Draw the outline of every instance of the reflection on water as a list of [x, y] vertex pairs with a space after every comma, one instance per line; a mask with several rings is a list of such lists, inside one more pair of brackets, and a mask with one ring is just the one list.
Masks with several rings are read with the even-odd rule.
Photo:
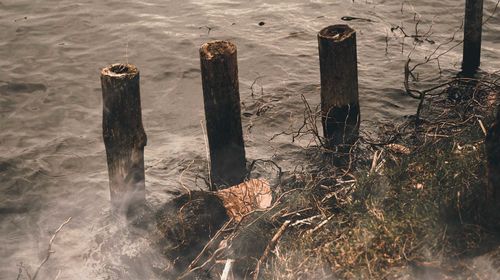
[[[463, 7], [454, 0], [438, 1], [420, 0], [402, 5], [400, 0], [338, 1], [315, 0], [307, 1], [159, 1], [104, 1], [90, 0], [82, 3], [66, 0], [0, 0], [0, 9], [0, 138], [0, 279], [16, 279], [20, 262], [32, 273], [44, 257], [49, 240], [57, 227], [70, 216], [73, 220], [60, 232], [52, 247], [55, 252], [40, 271], [39, 278], [78, 279], [154, 279], [165, 262], [157, 253], [148, 250], [145, 234], [128, 232], [121, 222], [110, 214], [104, 146], [101, 139], [101, 97], [98, 69], [114, 62], [135, 63], [141, 71], [144, 125], [149, 139], [145, 152], [148, 200], [155, 206], [169, 199], [171, 191], [181, 189], [178, 182], [180, 171], [194, 161], [184, 176], [184, 184], [194, 188], [205, 188], [203, 181], [198, 178], [206, 169], [203, 135], [200, 123], [203, 117], [198, 48], [204, 42], [214, 39], [229, 39], [237, 44], [238, 49], [244, 131], [249, 159], [272, 158], [286, 170], [292, 169], [296, 162], [305, 162], [301, 142], [291, 143], [290, 137], [281, 136], [269, 141], [274, 134], [301, 124], [303, 108], [301, 93], [313, 106], [319, 102], [319, 83], [316, 32], [346, 16], [370, 20], [352, 20], [347, 22], [357, 30], [360, 91], [364, 131], [374, 131], [375, 123], [414, 113], [416, 103], [402, 94], [403, 66], [410, 52], [414, 61], [422, 60], [461, 26]], [[496, 47], [500, 40], [500, 19], [495, 15], [484, 28], [483, 69], [490, 72], [500, 68], [500, 53]], [[460, 64], [461, 50], [460, 46], [440, 58], [443, 75], [453, 75]], [[414, 46], [412, 38], [402, 39], [401, 34], [390, 29], [399, 26], [412, 33], [419, 18], [418, 32], [430, 32], [430, 39]], [[436, 64], [421, 68], [421, 79], [432, 81], [439, 75]], [[490, 12], [497, 1], [485, 0], [485, 8]], [[456, 40], [442, 48], [446, 49], [461, 38], [459, 31]]]

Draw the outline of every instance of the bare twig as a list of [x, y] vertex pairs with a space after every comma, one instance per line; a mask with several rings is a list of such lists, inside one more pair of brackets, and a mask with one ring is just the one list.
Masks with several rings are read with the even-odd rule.
[[[253, 99], [254, 95], [254, 86], [259, 79], [264, 78], [257, 73], [258, 75], [254, 80], [250, 87], [249, 88], [251, 91], [251, 96]], [[261, 85], [260, 84], [261, 90], [261, 94], [263, 94], [264, 90], [263, 86]]]
[[281, 237], [290, 224], [291, 222], [290, 220], [286, 220], [278, 230], [271, 240], [268, 244], [263, 254], [258, 261], [256, 267], [254, 271], [253, 279], [256, 280], [258, 279], [260, 271], [260, 267], [262, 264], [267, 258], [270, 252], [274, 249], [278, 242]]
[[184, 185], [183, 180], [184, 173], [189, 169], [194, 162], [194, 160], [192, 160], [188, 165], [181, 173], [179, 177], [179, 182], [184, 189], [185, 189], [191, 199], [191, 190]]
[[36, 270], [33, 276], [34, 277], [30, 277], [30, 280], [35, 280], [37, 277], [39, 272], [42, 267], [49, 259], [52, 253], [53, 255], [54, 251], [52, 251], [52, 245], [57, 235], [62, 229], [63, 227], [71, 221], [72, 217], [69, 217], [65, 222], [61, 224], [57, 230], [55, 231], [50, 240], [48, 245], [47, 254], [43, 261], [41, 262], [39, 266]]
[[412, 61], [410, 60], [412, 59], [408, 58], [406, 63], [405, 64], [405, 68], [404, 75], [405, 73], [404, 82], [404, 86], [407, 94], [413, 98], [418, 99], [420, 99], [421, 95], [422, 95], [420, 91], [410, 89], [409, 84], [409, 77], [411, 74], [411, 72], [409, 68], [409, 63]]
[[487, 134], [487, 130], [484, 125], [482, 121], [479, 119], [477, 119], [482, 131], [486, 137]]
[[[416, 64], [409, 70], [412, 72], [420, 66], [432, 61], [436, 61], [438, 63], [438, 67], [440, 67], [439, 59], [459, 46], [464, 42], [462, 40], [456, 43], [446, 50], [438, 54], [437, 53], [442, 47], [447, 45], [455, 41], [456, 36], [459, 31], [463, 30], [463, 21], [459, 28], [457, 28], [449, 39], [442, 43], [437, 46], [432, 53], [425, 58], [424, 61]], [[500, 0], [498, 0], [492, 12], [487, 19], [483, 21], [482, 25], [484, 25], [495, 15], [500, 4]], [[397, 27], [390, 29], [392, 30], [397, 29], [401, 30], [405, 37], [413, 37], [405, 33], [402, 27], [397, 26]], [[430, 31], [430, 28], [427, 33], [421, 36], [416, 36], [416, 38], [421, 37], [427, 37]], [[410, 56], [411, 52], [407, 55]], [[418, 32], [417, 28], [415, 32]], [[415, 25], [417, 26], [419, 22]]]
[[284, 135], [292, 135], [292, 142], [295, 142], [295, 140], [305, 135], [312, 135], [318, 146], [322, 147], [326, 147], [325, 140], [320, 136], [318, 127], [317, 126], [317, 119], [321, 116], [317, 109], [313, 112], [311, 108], [304, 95], [300, 95], [304, 105], [304, 111], [303, 122], [300, 128], [295, 131], [278, 133], [272, 136], [269, 141], [274, 140], [277, 136]]
[[275, 166], [278, 171], [278, 178], [279, 182], [278, 185], [281, 181], [281, 178], [283, 174], [282, 168], [275, 162], [272, 160], [257, 159], [253, 160], [249, 166], [248, 171], [248, 173], [246, 177], [249, 178], [250, 175], [253, 170], [256, 163], [260, 162], [272, 164], [274, 166]]
[[177, 278], [178, 280], [185, 279], [193, 273], [203, 268], [214, 260], [222, 251], [226, 249], [225, 245], [217, 249], [202, 265], [195, 267], [188, 271], [187, 271], [179, 277]]
[[58, 280], [61, 274], [61, 270], [58, 270], [58, 272], [55, 278], [54, 279], [54, 280]]
[[206, 28], [207, 30], [207, 34], [208, 36], [213, 29], [213, 27], [206, 26], [202, 26], [197, 29], [201, 29]]
[[17, 274], [16, 280], [20, 280], [21, 274], [22, 276], [23, 269], [24, 267], [22, 261], [18, 266], [18, 276]]
[[221, 276], [221, 280], [228, 280], [232, 269], [232, 266], [235, 261], [234, 259], [227, 259], [226, 262], [223, 272]]
[[231, 218], [229, 221], [224, 224], [222, 228], [218, 230], [216, 234], [211, 238], [197, 256], [191, 263], [188, 268], [188, 271], [183, 274], [186, 275], [190, 273], [194, 270], [195, 266], [200, 259], [206, 251], [213, 243], [214, 241], [218, 239], [221, 235], [233, 221]]
[[495, 14], [500, 4], [500, 0], [497, 0], [497, 2], [492, 12], [487, 19], [483, 21], [482, 25], [485, 25]]
[[314, 228], [310, 230], [307, 231], [306, 234], [310, 235], [312, 234], [322, 227], [332, 219], [335, 215], [336, 214], [332, 215], [323, 221]]

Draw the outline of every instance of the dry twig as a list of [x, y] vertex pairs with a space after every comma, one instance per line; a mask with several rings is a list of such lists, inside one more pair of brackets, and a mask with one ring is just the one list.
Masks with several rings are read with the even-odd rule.
[[290, 224], [291, 222], [290, 220], [286, 220], [278, 230], [271, 240], [268, 244], [263, 254], [258, 261], [258, 262], [254, 271], [253, 279], [256, 280], [258, 279], [260, 271], [260, 266], [264, 263], [268, 256], [270, 252], [274, 249], [278, 242], [281, 237]]
[[52, 245], [57, 235], [62, 229], [63, 227], [71, 221], [72, 217], [69, 217], [66, 221], [59, 226], [59, 228], [55, 231], [50, 240], [48, 245], [47, 254], [43, 261], [40, 264], [36, 270], [32, 277], [29, 277], [30, 280], [35, 280], [37, 277], [39, 272], [42, 267], [49, 259], [52, 253], [53, 255], [54, 251], [52, 251]]

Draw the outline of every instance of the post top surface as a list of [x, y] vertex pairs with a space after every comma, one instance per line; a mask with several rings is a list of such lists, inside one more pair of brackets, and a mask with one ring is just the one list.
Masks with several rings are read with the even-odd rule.
[[118, 78], [123, 77], [131, 77], [136, 76], [139, 72], [139, 71], [135, 65], [129, 64], [125, 64], [117, 63], [104, 68], [101, 71], [101, 75], [105, 76], [118, 77]]
[[236, 52], [236, 45], [228, 41], [224, 41], [219, 40], [215, 41], [207, 42], [200, 47], [200, 55], [205, 59], [210, 60], [216, 57], [223, 55], [230, 55]]
[[339, 42], [340, 42], [348, 38], [353, 34], [355, 33], [355, 30], [345, 24], [339, 24], [335, 25], [332, 25], [324, 28], [318, 33], [318, 37]]

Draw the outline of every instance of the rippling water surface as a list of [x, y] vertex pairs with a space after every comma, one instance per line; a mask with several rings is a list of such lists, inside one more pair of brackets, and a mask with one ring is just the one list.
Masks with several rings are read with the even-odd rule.
[[[169, 199], [168, 190], [180, 190], [179, 178], [181, 171], [190, 166], [183, 176], [183, 183], [192, 188], [205, 188], [202, 180], [195, 178], [206, 171], [206, 153], [200, 121], [204, 118], [198, 52], [198, 47], [210, 39], [228, 39], [237, 44], [244, 129], [248, 159], [273, 159], [287, 171], [303, 161], [306, 141], [292, 142], [288, 135], [269, 140], [275, 133], [300, 127], [304, 108], [301, 93], [312, 106], [319, 103], [319, 81], [316, 33], [325, 26], [340, 22], [344, 15], [373, 20], [348, 22], [357, 30], [360, 92], [364, 131], [376, 131], [376, 124], [414, 113], [416, 103], [403, 94], [403, 67], [409, 53], [414, 61], [421, 61], [460, 28], [465, 1], [397, 0], [309, 0], [270, 1], [204, 0], [83, 1], [57, 0], [0, 0], [0, 159], [0, 279], [17, 279], [20, 264], [33, 273], [45, 256], [50, 237], [62, 222], [73, 217], [54, 240], [54, 252], [38, 274], [40, 279], [155, 279], [165, 261], [157, 254], [146, 249], [146, 239], [131, 235], [110, 212], [104, 147], [101, 136], [101, 98], [99, 70], [112, 62], [129, 62], [137, 65], [141, 72], [141, 89], [144, 124], [149, 140], [145, 151], [148, 201], [155, 206]], [[482, 69], [490, 73], [500, 68], [500, 17], [495, 15], [484, 27]], [[443, 77], [455, 74], [460, 65], [461, 45], [439, 58]], [[415, 46], [412, 38], [402, 39], [400, 31], [391, 32], [391, 27], [402, 26], [410, 34], [415, 34], [415, 23], [419, 19], [419, 35], [430, 31], [429, 40]], [[421, 69], [420, 78], [431, 82], [439, 79], [438, 67], [435, 63]], [[485, 0], [486, 19], [495, 6], [496, 0]], [[442, 47], [443, 52], [460, 40], [462, 31], [458, 31], [455, 41]]]

